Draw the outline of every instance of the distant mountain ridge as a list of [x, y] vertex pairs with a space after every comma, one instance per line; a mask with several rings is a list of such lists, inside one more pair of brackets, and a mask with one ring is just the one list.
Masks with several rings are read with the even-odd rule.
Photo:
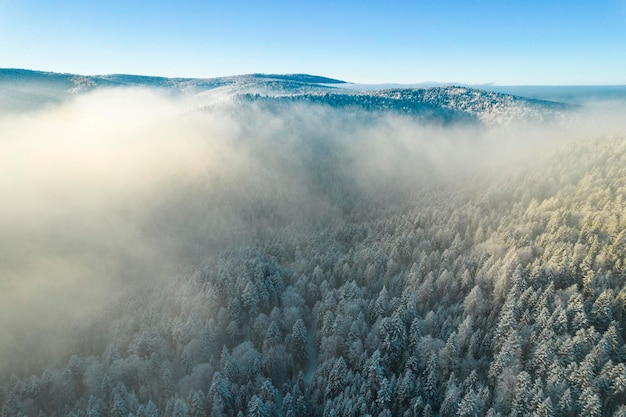
[[173, 78], [120, 74], [88, 76], [17, 69], [0, 69], [0, 111], [5, 112], [27, 110], [62, 102], [80, 94], [101, 88], [140, 87], [160, 89], [176, 95], [194, 96], [201, 102], [205, 99], [207, 106], [219, 101], [256, 102], [265, 105], [281, 105], [295, 102], [312, 103], [339, 108], [351, 108], [409, 115], [425, 122], [445, 123], [460, 122], [475, 122], [491, 125], [501, 125], [524, 120], [543, 121], [563, 117], [577, 106], [460, 86], [442, 86], [423, 88], [394, 88], [378, 90], [361, 90], [341, 80], [309, 74], [253, 74], [202, 79], [198, 78]]

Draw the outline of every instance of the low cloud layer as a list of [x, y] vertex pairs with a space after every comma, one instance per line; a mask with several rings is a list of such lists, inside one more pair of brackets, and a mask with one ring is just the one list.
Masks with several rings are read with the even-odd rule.
[[148, 289], [178, 275], [190, 272], [207, 257], [279, 233], [290, 233], [350, 215], [356, 203], [365, 201], [388, 204], [415, 192], [421, 185], [435, 181], [466, 181], [467, 174], [504, 173], [535, 158], [539, 153], [578, 137], [624, 132], [618, 119], [605, 112], [562, 126], [522, 126], [485, 130], [475, 127], [424, 127], [408, 118], [295, 104], [269, 110], [250, 104], [222, 104], [200, 111], [195, 109], [196, 103], [183, 98], [172, 99], [148, 90], [117, 90], [97, 91], [44, 111], [0, 117], [0, 305], [0, 373], [26, 370], [61, 359], [77, 345], [98, 352], [98, 336], [89, 328], [123, 295]]

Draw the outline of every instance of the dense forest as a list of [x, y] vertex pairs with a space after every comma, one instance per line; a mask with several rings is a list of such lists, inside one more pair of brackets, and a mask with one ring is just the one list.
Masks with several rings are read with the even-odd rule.
[[[400, 165], [411, 161], [383, 161], [395, 172], [368, 189], [362, 185], [369, 177], [344, 170], [342, 153], [330, 145], [332, 137], [309, 145], [292, 167], [306, 170], [306, 188], [325, 203], [316, 202], [304, 222], [294, 220], [300, 211], [276, 211], [275, 201], [295, 199], [274, 189], [266, 199], [246, 198], [245, 190], [238, 193], [235, 212], [247, 219], [241, 224], [252, 229], [236, 244], [212, 245], [206, 254], [196, 246], [188, 269], [154, 285], [139, 284], [124, 291], [85, 329], [77, 329], [62, 362], [47, 366], [15, 367], [0, 374], [0, 416], [68, 417], [347, 416], [626, 416], [626, 137], [605, 137], [564, 142], [500, 163], [459, 164], [453, 159], [412, 171]], [[204, 205], [197, 187], [187, 191], [196, 207]], [[385, 141], [385, 129], [377, 129], [377, 140]], [[295, 126], [283, 123], [279, 128], [288, 131]], [[167, 235], [166, 227], [153, 233]]]

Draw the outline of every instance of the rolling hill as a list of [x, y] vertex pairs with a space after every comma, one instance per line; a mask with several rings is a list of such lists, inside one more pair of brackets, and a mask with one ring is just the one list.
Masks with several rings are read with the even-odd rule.
[[423, 88], [396, 88], [377, 90], [360, 89], [344, 81], [307, 74], [253, 74], [204, 79], [188, 78], [172, 78], [118, 74], [89, 76], [34, 71], [18, 69], [0, 69], [0, 88], [3, 93], [0, 99], [0, 112], [11, 112], [37, 109], [56, 104], [96, 89], [132, 87], [158, 89], [169, 94], [196, 97], [200, 109], [219, 101], [255, 102], [270, 106], [297, 102], [312, 103], [334, 107], [359, 109], [409, 115], [424, 122], [445, 123], [480, 123], [490, 125], [503, 125], [518, 121], [544, 121], [562, 118], [578, 106], [545, 100], [529, 99], [519, 96], [460, 86], [450, 86]]

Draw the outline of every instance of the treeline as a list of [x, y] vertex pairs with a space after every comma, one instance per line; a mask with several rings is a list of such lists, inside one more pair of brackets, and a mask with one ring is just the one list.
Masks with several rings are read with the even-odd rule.
[[103, 352], [76, 351], [63, 367], [50, 368], [37, 375], [14, 375], [3, 380], [0, 389], [0, 416], [146, 417], [267, 416], [626, 416], [626, 257], [626, 138], [605, 138], [573, 144], [512, 172], [488, 172], [478, 169], [469, 174], [428, 179], [393, 206], [367, 198], [356, 201], [350, 212], [312, 233], [269, 234], [249, 246], [212, 257], [194, 274], [172, 279], [168, 285], [125, 297], [93, 328], [111, 341]]

